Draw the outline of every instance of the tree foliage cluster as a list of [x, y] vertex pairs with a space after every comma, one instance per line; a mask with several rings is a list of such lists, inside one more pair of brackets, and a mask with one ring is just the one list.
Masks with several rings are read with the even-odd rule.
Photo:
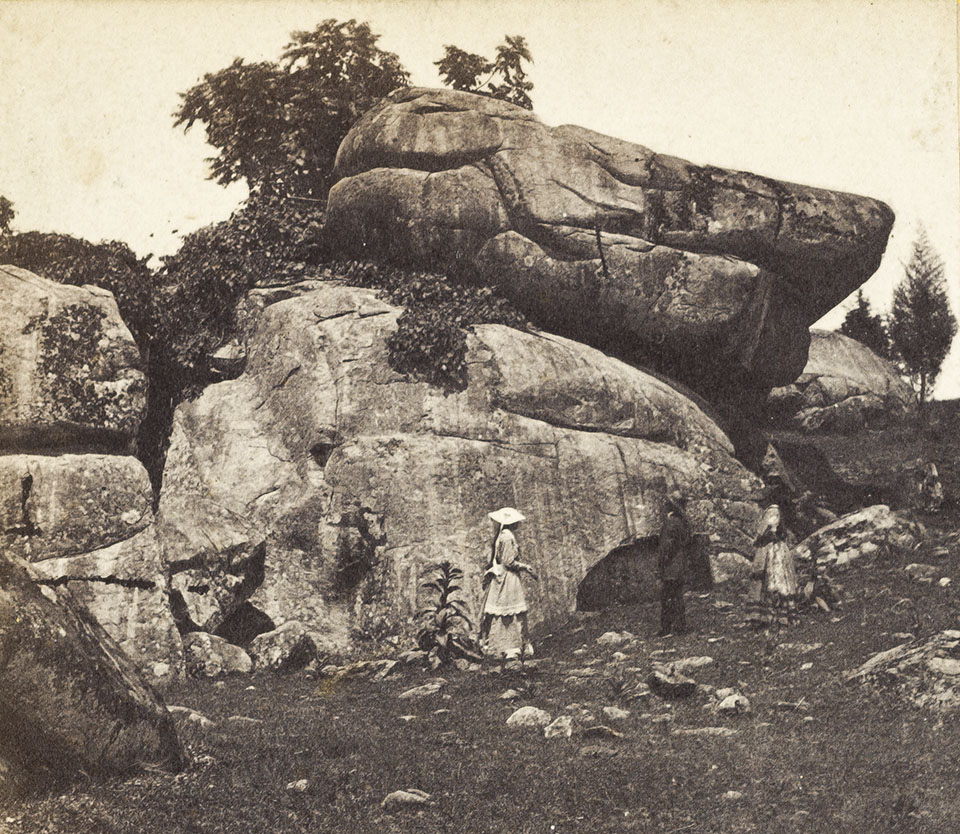
[[843, 335], [856, 340], [865, 345], [878, 355], [888, 359], [892, 358], [888, 333], [881, 315], [872, 313], [869, 302], [859, 289], [856, 300], [856, 306], [848, 312], [839, 330]]
[[[291, 194], [322, 199], [331, 185], [336, 152], [342, 140], [359, 116], [385, 94], [408, 83], [410, 77], [397, 55], [378, 46], [379, 37], [366, 22], [325, 20], [312, 31], [294, 31], [278, 62], [248, 63], [239, 58], [223, 70], [205, 75], [202, 81], [183, 93], [174, 121], [188, 130], [198, 122], [204, 126], [208, 141], [218, 152], [211, 160], [211, 177], [223, 185], [244, 179], [253, 194]], [[455, 88], [500, 98], [530, 109], [532, 85], [523, 64], [533, 60], [523, 37], [508, 36], [492, 62], [449, 45], [437, 65], [445, 82]]]
[[490, 61], [479, 54], [469, 53], [451, 45], [445, 45], [443, 58], [435, 62], [444, 84], [455, 90], [471, 92], [506, 101], [529, 110], [533, 108], [530, 94], [534, 85], [529, 81], [523, 62], [533, 63], [532, 58], [525, 40], [522, 36], [505, 36], [505, 42], [497, 47], [495, 61]]
[[926, 231], [922, 229], [914, 243], [911, 258], [906, 267], [905, 277], [895, 289], [888, 327], [892, 346], [904, 369], [913, 382], [921, 410], [936, 381], [957, 331], [957, 322], [950, 308], [945, 277], [944, 262], [930, 244]]
[[840, 328], [840, 332], [859, 341], [881, 356], [895, 362], [913, 385], [921, 411], [933, 388], [957, 331], [957, 323], [949, 305], [943, 260], [933, 248], [925, 231], [922, 227], [913, 245], [910, 261], [906, 264], [904, 277], [894, 290], [892, 310], [885, 320], [881, 315], [872, 313], [868, 302], [860, 290], [857, 295], [856, 306], [848, 312]]

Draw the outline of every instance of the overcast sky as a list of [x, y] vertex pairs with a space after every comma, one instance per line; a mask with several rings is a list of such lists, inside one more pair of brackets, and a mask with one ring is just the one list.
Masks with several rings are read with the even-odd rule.
[[[122, 239], [141, 255], [173, 253], [183, 234], [229, 215], [246, 194], [240, 184], [225, 189], [206, 179], [208, 148], [201, 128], [186, 134], [172, 126], [179, 93], [236, 58], [276, 60], [292, 30], [310, 29], [327, 17], [367, 20], [382, 37], [381, 46], [398, 54], [417, 85], [439, 84], [434, 65], [446, 43], [490, 56], [505, 33], [526, 36], [535, 61], [531, 73], [535, 111], [548, 124], [574, 123], [695, 161], [878, 198], [890, 204], [898, 217], [882, 266], [864, 288], [876, 309], [886, 311], [921, 221], [946, 263], [953, 310], [960, 316], [960, 200], [957, 107], [957, 3], [953, 0], [596, 0], [481, 0], [342, 2], [124, 0], [64, 2], [0, 1], [0, 192], [15, 203], [15, 229], [65, 232], [94, 240]], [[960, 339], [936, 389], [940, 397], [960, 397]], [[823, 326], [837, 327], [852, 299], [823, 319]]]

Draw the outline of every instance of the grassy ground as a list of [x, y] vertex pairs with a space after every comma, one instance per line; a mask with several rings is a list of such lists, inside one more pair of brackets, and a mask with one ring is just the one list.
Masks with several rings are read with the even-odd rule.
[[[448, 683], [439, 693], [419, 700], [400, 700], [398, 694], [432, 675], [411, 669], [383, 680], [309, 680], [301, 676], [236, 678], [219, 685], [188, 681], [167, 696], [168, 703], [191, 706], [217, 723], [210, 729], [182, 726], [192, 762], [184, 773], [142, 775], [34, 799], [0, 811], [0, 831], [20, 834], [91, 832], [466, 832], [796, 832], [955, 832], [960, 814], [960, 717], [919, 711], [893, 694], [844, 683], [842, 674], [877, 651], [901, 643], [906, 632], [921, 636], [959, 624], [960, 553], [955, 545], [937, 564], [955, 583], [946, 587], [907, 581], [902, 569], [916, 554], [856, 564], [842, 578], [846, 600], [839, 612], [806, 612], [800, 625], [767, 636], [742, 627], [742, 588], [722, 585], [710, 596], [688, 595], [688, 614], [696, 632], [682, 638], [655, 639], [657, 605], [622, 607], [552, 625], [538, 634], [539, 666], [527, 671], [442, 672]], [[817, 441], [848, 478], [896, 486], [889, 469], [916, 457], [938, 456], [945, 487], [954, 495], [957, 451], [953, 437], [923, 440], [892, 432]], [[752, 700], [752, 713], [724, 718], [704, 709], [709, 694], [671, 703], [652, 695], [623, 701], [624, 684], [645, 678], [653, 661], [708, 654], [714, 662], [690, 672], [699, 684], [737, 688]], [[559, 714], [583, 715], [575, 704], [621, 732], [623, 738], [544, 738], [541, 732], [504, 726], [513, 709], [526, 703]], [[434, 806], [385, 814], [379, 803], [388, 792], [410, 787], [431, 793]], [[598, 635], [625, 628], [640, 638], [624, 646], [598, 646]], [[682, 735], [675, 730], [709, 726], [735, 729], [730, 737]], [[628, 708], [630, 716], [615, 722], [600, 717], [604, 705]], [[956, 530], [953, 506], [933, 524]], [[522, 692], [517, 702], [498, 698], [509, 687]], [[306, 778], [306, 791], [287, 790], [287, 784]], [[234, 714], [259, 719], [259, 723], [228, 721]], [[595, 671], [591, 677], [571, 677], [571, 670]], [[928, 444], [916, 456], [910, 442]]]

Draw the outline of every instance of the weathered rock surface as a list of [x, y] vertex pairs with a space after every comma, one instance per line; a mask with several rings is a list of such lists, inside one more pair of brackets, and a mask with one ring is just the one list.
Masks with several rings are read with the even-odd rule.
[[891, 689], [919, 706], [937, 709], [956, 709], [960, 704], [960, 630], [946, 630], [920, 641], [912, 641], [874, 655], [859, 668], [847, 674], [847, 680], [862, 683], [868, 683]]
[[144, 765], [177, 768], [182, 758], [171, 716], [152, 690], [144, 684], [128, 659], [97, 624], [73, 607], [65, 589], [40, 589], [28, 570], [27, 563], [0, 554], [0, 712], [0, 758], [13, 765], [10, 780], [25, 785], [36, 782], [65, 780], [81, 772], [89, 774], [120, 774]]
[[73, 600], [90, 612], [154, 684], [164, 686], [183, 672], [180, 639], [171, 614], [165, 575], [153, 527], [152, 492], [145, 468], [129, 452], [145, 406], [145, 384], [138, 352], [110, 293], [94, 288], [61, 285], [13, 267], [0, 267], [0, 297], [4, 298], [0, 334], [0, 550], [34, 563], [36, 577], [51, 586], [70, 588]]
[[0, 266], [0, 296], [4, 302], [0, 315], [0, 448], [41, 449], [67, 446], [128, 449], [139, 426], [145, 404], [146, 387], [138, 350], [120, 316], [111, 292], [97, 288], [61, 285], [14, 266]]
[[255, 670], [267, 670], [279, 673], [291, 672], [304, 667], [316, 657], [317, 649], [305, 626], [295, 621], [288, 621], [275, 630], [258, 635], [251, 643], [249, 651]]
[[790, 385], [773, 389], [768, 399], [768, 410], [774, 418], [789, 421], [799, 429], [810, 432], [819, 430], [845, 432], [857, 431], [865, 427], [881, 426], [904, 418], [915, 410], [916, 399], [913, 392], [891, 363], [878, 356], [860, 342], [833, 331], [813, 330], [807, 363], [801, 375]]
[[[175, 586], [178, 573], [201, 563], [214, 566], [195, 592], [205, 591], [221, 618], [243, 596], [278, 625], [297, 619], [332, 646], [348, 644], [351, 628], [386, 622], [395, 627], [415, 612], [424, 568], [446, 558], [465, 570], [467, 595], [477, 594], [492, 530], [486, 512], [506, 503], [523, 507], [528, 519], [520, 536], [524, 557], [536, 567], [542, 580], [527, 588], [535, 618], [573, 610], [579, 583], [590, 568], [616, 546], [657, 532], [665, 493], [679, 487], [690, 497], [689, 511], [699, 530], [747, 550], [758, 510], [751, 499], [759, 482], [734, 460], [729, 440], [699, 408], [667, 384], [585, 346], [546, 333], [524, 333], [497, 325], [477, 326], [468, 338], [469, 386], [461, 393], [446, 395], [424, 383], [406, 381], [388, 366], [386, 341], [395, 329], [399, 310], [377, 299], [373, 292], [344, 286], [307, 284], [301, 297], [290, 287], [286, 299], [266, 307], [249, 341], [246, 371], [240, 378], [215, 384], [176, 412], [157, 524]], [[262, 583], [253, 586], [227, 564], [246, 559], [263, 542]], [[215, 576], [218, 571], [241, 591], [220, 597]]]
[[797, 547], [795, 555], [798, 560], [815, 560], [818, 567], [842, 568], [858, 558], [876, 555], [886, 550], [897, 552], [911, 551], [923, 540], [924, 530], [922, 526], [899, 515], [885, 505], [875, 505], [847, 515], [820, 529], [802, 541]]
[[548, 127], [527, 110], [489, 98], [450, 90], [406, 89], [393, 92], [363, 116], [342, 142], [335, 165], [339, 180], [328, 196], [327, 228], [339, 245], [440, 269], [477, 274], [509, 297], [543, 328], [658, 368], [704, 392], [764, 389], [792, 382], [803, 370], [809, 338], [807, 328], [869, 277], [879, 264], [893, 220], [889, 207], [870, 199], [778, 181], [748, 173], [697, 165], [575, 126]]
[[0, 455], [0, 543], [6, 551], [33, 562], [51, 558], [77, 555], [108, 546], [132, 537], [152, 524], [152, 491], [144, 466], [135, 457], [102, 454], [58, 455]]
[[184, 636], [183, 643], [187, 674], [194, 677], [215, 678], [236, 674], [246, 674], [252, 671], [252, 659], [242, 648], [214, 635], [203, 632], [191, 632]]

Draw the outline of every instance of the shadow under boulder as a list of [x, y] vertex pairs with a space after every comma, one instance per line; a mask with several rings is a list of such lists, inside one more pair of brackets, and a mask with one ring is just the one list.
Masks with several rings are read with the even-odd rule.
[[[597, 611], [612, 606], [654, 601], [659, 599], [659, 582], [657, 568], [659, 537], [655, 535], [640, 538], [614, 549], [588, 572], [580, 584], [577, 596], [577, 611]], [[710, 539], [704, 535], [695, 535], [687, 570], [687, 590], [708, 590], [714, 586], [708, 552]]]

